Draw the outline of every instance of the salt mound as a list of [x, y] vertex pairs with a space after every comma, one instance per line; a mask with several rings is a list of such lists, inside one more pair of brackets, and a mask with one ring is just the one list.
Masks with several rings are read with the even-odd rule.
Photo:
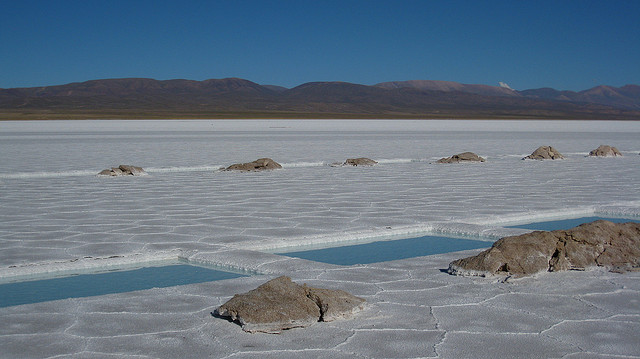
[[348, 159], [344, 162], [343, 166], [373, 166], [377, 164], [378, 162], [374, 160], [367, 158], [362, 157], [360, 158], [354, 158]]
[[234, 164], [230, 166], [225, 169], [227, 171], [259, 171], [266, 170], [279, 169], [283, 167], [281, 165], [270, 158], [261, 158], [252, 162], [246, 163], [242, 163]]
[[101, 176], [140, 176], [148, 174], [140, 167], [129, 165], [120, 165], [119, 167], [115, 167], [101, 171], [98, 175]]
[[615, 147], [610, 146], [606, 145], [601, 145], [596, 149], [590, 151], [589, 156], [606, 157], [611, 157], [622, 156], [622, 155], [619, 150]]
[[544, 160], [550, 159], [553, 160], [560, 159], [564, 159], [564, 156], [557, 151], [556, 149], [551, 146], [541, 146], [535, 150], [532, 154], [523, 158], [523, 160], [527, 159]]
[[567, 230], [537, 231], [517, 236], [505, 237], [495, 242], [492, 247], [475, 256], [456, 260], [450, 263], [448, 272], [457, 275], [477, 275], [481, 276], [499, 274], [503, 274], [520, 276], [533, 274], [544, 271], [581, 270], [594, 266], [607, 267], [614, 271], [622, 271], [640, 267], [640, 223], [613, 223], [602, 219]]
[[346, 292], [339, 290], [322, 289], [309, 287], [305, 285], [301, 286], [291, 281], [290, 277], [282, 276], [265, 283], [255, 289], [243, 294], [237, 294], [230, 300], [216, 310], [217, 314], [239, 322], [243, 330], [249, 332], [257, 332], [278, 333], [284, 330], [297, 327], [305, 327], [320, 321], [332, 321], [336, 319], [348, 317], [362, 308], [365, 301]]
[[485, 162], [485, 159], [472, 152], [464, 152], [447, 158], [443, 158], [437, 161], [437, 163], [449, 163], [470, 162]]

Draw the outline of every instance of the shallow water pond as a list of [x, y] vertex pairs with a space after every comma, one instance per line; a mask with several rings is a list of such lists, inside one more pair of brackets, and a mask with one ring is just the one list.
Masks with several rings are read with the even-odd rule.
[[535, 230], [553, 231], [554, 230], [564, 230], [572, 228], [582, 224], [592, 222], [598, 220], [605, 220], [616, 223], [635, 222], [640, 222], [640, 219], [634, 219], [612, 218], [606, 217], [593, 216], [589, 217], [585, 217], [570, 219], [555, 220], [551, 221], [536, 222], [511, 226], [507, 226], [507, 228], [521, 228]]
[[422, 237], [374, 242], [363, 244], [352, 245], [294, 252], [280, 253], [278, 254], [321, 262], [340, 265], [348, 265], [373, 263], [453, 252], [457, 251], [490, 247], [492, 242], [437, 236], [422, 236]]
[[241, 277], [246, 275], [183, 264], [176, 264], [158, 267], [147, 267], [131, 270], [112, 271], [94, 274], [83, 274], [59, 278], [47, 279], [0, 284], [0, 307], [34, 303], [63, 299], [94, 296], [140, 290], [206, 282]]

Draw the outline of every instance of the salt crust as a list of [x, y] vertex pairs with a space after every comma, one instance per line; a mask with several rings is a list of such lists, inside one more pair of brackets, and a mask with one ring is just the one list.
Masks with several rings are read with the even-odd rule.
[[[252, 270], [263, 275], [207, 283], [1, 308], [0, 341], [3, 357], [129, 357], [298, 358], [438, 357], [442, 358], [547, 357], [587, 358], [591, 357], [640, 358], [640, 350], [633, 334], [639, 331], [640, 272], [617, 274], [598, 269], [581, 272], [545, 273], [522, 279], [453, 277], [443, 272], [449, 262], [480, 250], [347, 267], [329, 265], [253, 251], [258, 248], [277, 248], [284, 238], [302, 244], [318, 244], [325, 240], [364, 240], [368, 236], [437, 231], [488, 239], [515, 232], [502, 225], [540, 219], [587, 215], [640, 216], [637, 135], [639, 123], [458, 121], [420, 122], [375, 122], [385, 131], [390, 128], [439, 132], [425, 141], [425, 135], [405, 134], [383, 146], [378, 135], [358, 134], [358, 122], [349, 122], [349, 141], [380, 152], [371, 154], [373, 159], [401, 159], [381, 163], [371, 172], [355, 168], [329, 173], [324, 166], [294, 164], [319, 162], [316, 157], [282, 158], [287, 171], [240, 177], [222, 173], [166, 171], [127, 181], [105, 181], [82, 174], [62, 178], [0, 176], [3, 201], [0, 252], [0, 277], [23, 269], [33, 274], [63, 268], [87, 267], [120, 261], [121, 265], [167, 257]], [[234, 294], [245, 292], [283, 273], [295, 281], [315, 286], [346, 290], [372, 303], [353, 320], [332, 322], [275, 335], [248, 335], [235, 324], [212, 317], [210, 313]], [[424, 167], [428, 159], [408, 152], [432, 153], [436, 157], [462, 150], [461, 144], [472, 144], [487, 161], [482, 166]], [[559, 138], [565, 142], [556, 146], [569, 158], [559, 163], [512, 163], [541, 143], [557, 143]], [[79, 131], [140, 126], [143, 131], [151, 122], [45, 123], [64, 140], [76, 125]], [[583, 159], [581, 152], [589, 140], [604, 141], [635, 155], [609, 161]], [[33, 132], [30, 141], [45, 141], [52, 135], [40, 135], [43, 123], [0, 123], [2, 136], [15, 137], [11, 131]], [[465, 130], [474, 125], [476, 130], [516, 131], [495, 142], [445, 131]], [[31, 165], [10, 154], [31, 151], [6, 140], [0, 147], [4, 157], [1, 166]], [[160, 122], [158, 129], [197, 128], [219, 122], [172, 122]], [[147, 168], [200, 167], [204, 164], [172, 162]], [[317, 152], [313, 139], [290, 130], [302, 144]], [[255, 156], [257, 148], [251, 143], [240, 151], [241, 160]], [[134, 142], [119, 142], [119, 135], [107, 135], [127, 154]], [[163, 161], [171, 160], [171, 152], [160, 152]], [[57, 153], [56, 145], [37, 153]], [[236, 158], [221, 158], [219, 163], [233, 163]], [[255, 131], [257, 122], [241, 124]], [[311, 121], [306, 130], [323, 124]], [[343, 159], [345, 148], [334, 148]], [[242, 188], [252, 188], [248, 194], [240, 195]], [[295, 147], [294, 137], [283, 136]], [[27, 166], [18, 173], [33, 173]], [[402, 142], [398, 152], [388, 151]], [[433, 153], [437, 145], [444, 153]], [[504, 148], [516, 148], [510, 155]], [[82, 155], [93, 159], [89, 150]]]

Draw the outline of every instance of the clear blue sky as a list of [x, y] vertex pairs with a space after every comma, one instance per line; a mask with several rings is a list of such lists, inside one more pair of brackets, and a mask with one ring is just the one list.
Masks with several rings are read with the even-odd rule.
[[259, 83], [293, 87], [309, 81], [343, 81], [366, 84], [397, 80], [426, 79], [495, 85], [503, 80], [517, 90], [550, 86], [562, 90], [582, 90], [601, 84], [620, 86], [631, 83], [640, 85], [640, 0], [467, 1], [423, 0], [356, 1], [292, 0], [167, 1], [105, 0], [0, 0], [0, 88], [42, 86], [106, 78], [144, 77], [162, 80], [180, 78], [198, 80], [213, 78], [238, 77]]

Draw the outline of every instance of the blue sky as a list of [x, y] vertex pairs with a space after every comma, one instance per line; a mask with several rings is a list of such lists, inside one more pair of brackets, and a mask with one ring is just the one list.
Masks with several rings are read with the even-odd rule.
[[601, 84], [616, 86], [640, 83], [640, 0], [473, 1], [359, 1], [355, 0], [325, 1], [320, 0], [268, 1], [235, 0], [223, 1], [50, 0], [46, 1], [0, 0], [0, 88], [43, 86], [105, 78], [144, 77], [162, 80], [180, 78], [198, 80], [213, 78], [238, 77], [259, 83], [293, 87], [309, 81], [343, 81], [370, 85], [386, 81], [424, 79], [495, 85], [502, 80], [518, 90], [551, 86], [561, 90], [582, 90]]

